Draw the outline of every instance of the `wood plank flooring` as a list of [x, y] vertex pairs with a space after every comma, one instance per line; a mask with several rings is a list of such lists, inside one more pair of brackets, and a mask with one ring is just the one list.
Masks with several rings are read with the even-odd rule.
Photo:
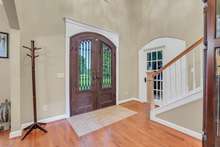
[[130, 117], [114, 124], [82, 137], [79, 139], [73, 130], [66, 120], [63, 120], [51, 123], [46, 126], [46, 128], [49, 132], [46, 134], [44, 134], [39, 131], [34, 132], [23, 141], [20, 141], [20, 138], [8, 140], [8, 132], [0, 133], [0, 147], [202, 147], [201, 141], [188, 136], [174, 130], [148, 120], [147, 112], [149, 107], [149, 104], [144, 104], [137, 102], [133, 101], [121, 105], [132, 110], [138, 112], [138, 114]]

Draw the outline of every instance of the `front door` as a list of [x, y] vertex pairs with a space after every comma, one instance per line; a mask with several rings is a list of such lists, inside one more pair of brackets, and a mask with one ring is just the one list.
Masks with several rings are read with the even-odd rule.
[[203, 143], [203, 147], [220, 147], [220, 0], [204, 0], [205, 4], [204, 13], [205, 11], [205, 29], [204, 42], [206, 47], [205, 50], [205, 64], [204, 97], [204, 130]]
[[87, 33], [83, 33], [73, 36], [70, 40], [70, 101], [71, 115], [73, 115], [87, 112], [108, 106], [114, 105], [116, 102], [116, 52], [115, 54], [116, 48], [112, 42], [105, 37], [101, 35], [95, 33]]

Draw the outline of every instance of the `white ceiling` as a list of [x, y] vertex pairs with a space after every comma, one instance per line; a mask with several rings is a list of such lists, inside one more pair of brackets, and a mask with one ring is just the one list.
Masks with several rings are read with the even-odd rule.
[[2, 0], [0, 0], [0, 5], [4, 5], [3, 4]]

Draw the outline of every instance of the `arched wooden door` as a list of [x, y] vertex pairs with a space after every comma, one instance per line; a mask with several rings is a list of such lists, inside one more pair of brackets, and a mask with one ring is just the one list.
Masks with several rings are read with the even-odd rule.
[[99, 34], [87, 32], [86, 33], [82, 33], [74, 36], [70, 38], [70, 101], [71, 115], [73, 115], [87, 112], [108, 106], [115, 105], [116, 103], [116, 48], [114, 44], [110, 40], [103, 36]]

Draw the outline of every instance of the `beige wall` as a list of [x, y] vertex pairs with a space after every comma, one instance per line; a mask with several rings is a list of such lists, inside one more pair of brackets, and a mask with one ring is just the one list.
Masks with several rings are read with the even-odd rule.
[[[143, 0], [139, 4], [141, 8], [138, 15], [139, 21], [135, 21], [137, 26], [141, 26], [138, 34], [136, 38], [135, 37], [135, 42], [137, 42], [139, 46], [138, 48], [143, 47], [146, 43], [155, 38], [162, 37], [172, 37], [181, 39], [186, 41], [186, 45], [189, 46], [203, 36], [203, 5], [201, 1], [193, 0], [183, 0], [185, 1], [177, 0]], [[192, 75], [191, 68], [192, 66], [193, 56], [189, 55], [187, 58], [188, 64], [188, 84], [190, 91], [192, 88]], [[198, 61], [195, 56], [196, 60]]]
[[[16, 131], [20, 129], [21, 127], [21, 86], [21, 73], [20, 58], [20, 50], [21, 46], [20, 41], [20, 31], [15, 29], [10, 29], [10, 48], [11, 46], [10, 55], [10, 79], [11, 87], [10, 91], [11, 97], [11, 131]], [[11, 132], [10, 137], [13, 137], [14, 134], [12, 133]], [[21, 133], [21, 131], [17, 132], [17, 133]], [[16, 132], [14, 133], [16, 134]]]
[[155, 38], [167, 36], [172, 37], [179, 38], [186, 41], [187, 45], [189, 45], [193, 43], [203, 35], [203, 5], [201, 1], [183, 0], [185, 1], [177, 0], [142, 0], [142, 2], [138, 3], [141, 7], [140, 11], [138, 15], [141, 21], [135, 21], [137, 26], [142, 26], [137, 38], [138, 42], [142, 42], [143, 44], [142, 46], [147, 42]]
[[[120, 100], [138, 96], [138, 50], [154, 38], [162, 36], [176, 37], [187, 41], [188, 46], [202, 35], [202, 2], [189, 0], [141, 0], [139, 1], [129, 0], [67, 0], [63, 1], [59, 0], [23, 0], [17, 2], [19, 19], [21, 26], [21, 37], [23, 45], [29, 45], [29, 41], [32, 39], [36, 40], [38, 46], [43, 48], [40, 54], [41, 55], [37, 62], [37, 80], [38, 102], [38, 109], [40, 118], [48, 117], [65, 113], [65, 103], [64, 80], [56, 78], [56, 73], [64, 73], [65, 49], [65, 42], [64, 38], [65, 32], [64, 17], [70, 17], [78, 21], [103, 28], [120, 34], [119, 63], [120, 72], [119, 75], [119, 94]], [[30, 121], [32, 117], [31, 96], [31, 74], [30, 61], [25, 55], [26, 51], [22, 50], [21, 62], [22, 88], [21, 106], [22, 122]]]
[[[43, 48], [40, 54], [41, 55], [37, 62], [37, 80], [38, 102], [38, 109], [40, 118], [63, 114], [65, 113], [65, 102], [64, 83], [64, 79], [60, 79], [56, 78], [56, 73], [64, 73], [65, 49], [65, 42], [64, 38], [65, 32], [64, 17], [70, 17], [81, 22], [82, 22], [116, 32], [120, 35], [120, 47], [119, 51], [120, 57], [120, 77], [119, 96], [121, 99], [125, 99], [129, 97], [137, 97], [137, 50], [133, 42], [133, 38], [135, 38], [133, 28], [133, 18], [135, 18], [133, 11], [133, 2], [130, 0], [115, 0], [107, 2], [103, 0], [69, 0], [65, 1], [55, 0], [23, 0], [20, 5], [19, 12], [19, 19], [21, 23], [21, 30], [22, 44], [28, 45], [30, 40], [33, 39], [37, 41], [37, 45]], [[21, 104], [22, 118], [23, 122], [30, 121], [32, 115], [31, 110], [31, 76], [30, 60], [25, 56], [25, 52], [23, 49], [21, 58], [22, 70], [22, 100]]]
[[202, 133], [203, 112], [201, 105], [203, 105], [203, 101], [201, 99], [196, 101], [182, 106], [172, 110], [158, 115], [157, 117], [158, 117], [169, 122], [173, 123], [188, 129], [193, 130], [199, 133]]
[[[139, 48], [151, 40], [158, 37], [164, 37], [166, 36], [178, 38], [186, 41], [187, 47], [193, 43], [203, 36], [203, 6], [202, 1], [192, 0], [142, 0], [142, 3], [139, 3], [142, 11], [139, 12], [140, 21], [136, 21], [136, 26], [142, 26], [139, 32], [135, 41], [141, 46]], [[161, 115], [161, 118], [172, 122], [182, 126], [196, 131], [201, 133], [202, 127], [202, 106], [202, 100], [196, 102], [185, 105], [177, 109], [175, 109]], [[193, 59], [194, 58], [196, 62], [196, 68], [195, 66], [196, 74], [196, 86], [200, 84], [200, 78], [201, 78], [199, 73], [201, 61], [198, 55], [202, 50], [202, 47], [198, 47], [195, 51], [197, 55], [195, 56], [189, 54], [187, 58], [188, 68], [188, 82], [189, 90], [193, 90], [193, 85], [192, 80], [193, 76], [191, 71], [192, 67]]]
[[[9, 98], [11, 102], [11, 130], [10, 137], [12, 137], [21, 134], [21, 131], [17, 131], [21, 128], [21, 115], [20, 102], [21, 104], [20, 95], [21, 92], [20, 87], [21, 87], [20, 80], [20, 51], [21, 44], [20, 43], [20, 34], [19, 30], [12, 29], [10, 25], [9, 24], [9, 20], [11, 25], [11, 19], [10, 19], [6, 16], [6, 12], [3, 6], [4, 5], [0, 5], [0, 21], [1, 19], [0, 27], [0, 31], [6, 32], [9, 33], [9, 59], [0, 59], [0, 103], [2, 100], [2, 98]], [[17, 10], [13, 9], [13, 13]], [[15, 131], [17, 132], [12, 132]]]
[[[9, 59], [1, 59], [0, 57], [0, 103], [4, 100], [6, 99], [10, 99], [10, 70]], [[4, 32], [9, 33], [9, 29], [10, 30], [6, 14], [4, 9], [2, 5], [0, 5], [0, 21], [1, 19], [0, 28], [0, 32]]]

